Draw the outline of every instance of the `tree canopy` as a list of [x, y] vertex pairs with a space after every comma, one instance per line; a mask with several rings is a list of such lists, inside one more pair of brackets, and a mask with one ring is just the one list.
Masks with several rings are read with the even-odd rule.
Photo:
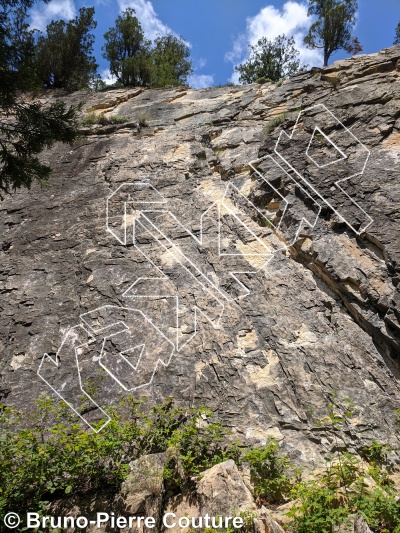
[[189, 59], [190, 51], [185, 42], [180, 38], [171, 35], [159, 36], [153, 43], [145, 38], [141, 25], [135, 14], [134, 9], [128, 8], [116, 19], [115, 26], [111, 28], [104, 35], [105, 43], [103, 47], [103, 57], [109, 61], [111, 74], [121, 83], [126, 86], [146, 86], [161, 87], [186, 84], [188, 75], [192, 72], [192, 65]]
[[281, 35], [272, 40], [262, 36], [255, 46], [249, 44], [249, 59], [241, 65], [235, 67], [235, 70], [240, 73], [239, 83], [252, 83], [261, 78], [276, 82], [285, 77], [290, 77], [307, 66], [301, 64], [299, 57], [299, 52], [295, 47], [294, 38], [288, 38], [284, 35]]
[[72, 142], [77, 136], [76, 107], [67, 107], [64, 102], [59, 101], [46, 107], [32, 98], [21, 98], [21, 93], [34, 90], [39, 87], [34, 58], [35, 53], [33, 36], [25, 22], [27, 11], [33, 4], [34, 0], [0, 0], [0, 169], [0, 196], [22, 186], [29, 187], [34, 180], [44, 181], [49, 176], [51, 169], [40, 161], [37, 156], [44, 148], [49, 147], [57, 141]]
[[190, 50], [186, 43], [180, 38], [170, 35], [156, 38], [151, 54], [152, 76], [151, 85], [155, 87], [162, 87], [178, 85], [186, 85], [188, 76], [192, 73], [192, 65], [189, 59], [190, 55]]
[[37, 71], [42, 82], [45, 87], [65, 88], [75, 90], [88, 87], [91, 79], [96, 74], [97, 66], [93, 53], [94, 35], [90, 32], [96, 28], [94, 17], [94, 8], [84, 8], [79, 9], [79, 16], [67, 23], [62, 20], [51, 22], [47, 27], [46, 35], [40, 35], [37, 41], [35, 58]]
[[352, 37], [352, 31], [355, 25], [358, 0], [309, 0], [309, 4], [308, 15], [318, 17], [316, 21], [312, 24], [308, 33], [304, 38], [304, 42], [310, 49], [322, 49], [324, 56], [324, 66], [327, 66], [330, 58], [333, 53], [341, 49], [345, 50], [349, 53], [357, 53], [363, 50], [359, 42], [357, 37]]
[[150, 41], [146, 40], [139, 21], [135, 15], [134, 9], [128, 8], [115, 20], [115, 26], [111, 28], [104, 35], [105, 43], [102, 49], [104, 58], [108, 60], [110, 65], [110, 73], [121, 83], [126, 86], [133, 85], [148, 85], [150, 82]]

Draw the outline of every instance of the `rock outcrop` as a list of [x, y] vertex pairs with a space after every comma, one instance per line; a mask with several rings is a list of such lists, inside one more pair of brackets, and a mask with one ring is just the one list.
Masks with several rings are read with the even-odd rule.
[[[400, 177], [400, 46], [369, 56], [359, 56], [296, 76], [280, 84], [217, 87], [198, 91], [182, 88], [163, 90], [123, 89], [94, 94], [80, 93], [64, 96], [69, 103], [85, 102], [84, 110], [108, 117], [109, 124], [83, 126], [81, 140], [71, 147], [59, 146], [43, 155], [54, 170], [48, 188], [17, 192], [0, 203], [0, 399], [29, 410], [35, 399], [50, 387], [74, 406], [88, 382], [94, 390], [84, 415], [90, 424], [103, 416], [97, 406], [112, 403], [122, 390], [157, 402], [172, 394], [183, 405], [208, 405], [244, 441], [258, 443], [273, 435], [293, 459], [313, 466], [324, 454], [345, 446], [355, 450], [372, 439], [398, 445], [394, 430], [394, 410], [400, 407], [400, 242], [399, 235]], [[349, 398], [354, 404], [353, 413], [338, 441], [327, 428], [318, 424], [333, 400], [338, 410], [347, 411]]]

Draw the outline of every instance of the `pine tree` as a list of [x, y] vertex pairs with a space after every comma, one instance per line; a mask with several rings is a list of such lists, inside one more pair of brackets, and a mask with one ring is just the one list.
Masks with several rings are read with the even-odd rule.
[[156, 87], [164, 87], [171, 86], [186, 85], [188, 76], [192, 73], [192, 62], [188, 59], [190, 56], [190, 50], [186, 43], [180, 38], [170, 35], [159, 37], [155, 40], [154, 47], [151, 52], [152, 66], [152, 73], [151, 86]]
[[317, 20], [312, 24], [308, 33], [304, 39], [304, 43], [311, 49], [322, 49], [324, 56], [324, 66], [327, 66], [330, 58], [333, 53], [341, 49], [345, 50], [349, 53], [357, 53], [363, 50], [356, 36], [352, 38], [351, 34], [355, 24], [358, 0], [309, 0], [308, 16], [318, 16]]
[[128, 8], [118, 17], [113, 28], [109, 29], [104, 36], [103, 57], [109, 61], [111, 74], [121, 83], [126, 86], [142, 86], [161, 87], [183, 85], [187, 84], [187, 77], [192, 73], [192, 65], [189, 59], [190, 51], [183, 39], [172, 35], [160, 36], [153, 43], [145, 38], [141, 25], [132, 8]]
[[121, 83], [126, 86], [145, 86], [150, 84], [151, 74], [150, 41], [146, 40], [140, 24], [132, 8], [127, 8], [116, 20], [115, 27], [111, 28], [104, 34], [105, 44], [102, 49], [104, 58], [108, 60], [110, 64], [110, 73]]
[[250, 52], [248, 61], [234, 68], [240, 74], [239, 83], [252, 83], [259, 79], [264, 79], [275, 82], [279, 81], [284, 77], [289, 77], [301, 70], [305, 69], [307, 65], [301, 65], [298, 51], [295, 47], [294, 38], [285, 38], [285, 35], [281, 35], [272, 40], [262, 36], [255, 46], [249, 45]]
[[35, 71], [34, 52], [34, 38], [26, 22], [27, 11], [33, 4], [35, 0], [0, 0], [0, 172], [0, 196], [22, 186], [29, 188], [34, 180], [44, 181], [49, 177], [51, 169], [40, 161], [37, 156], [44, 148], [49, 147], [57, 141], [67, 142], [71, 143], [77, 136], [76, 107], [68, 107], [60, 101], [47, 107], [24, 96], [24, 92], [36, 90], [39, 82]]
[[94, 8], [80, 8], [79, 16], [67, 23], [62, 20], [58, 21], [52, 21], [47, 27], [46, 35], [42, 35], [37, 39], [36, 54], [36, 61], [38, 74], [45, 87], [64, 88], [71, 90], [76, 90], [87, 88], [97, 69], [97, 65], [93, 53], [94, 36], [91, 32], [96, 26], [94, 19]]

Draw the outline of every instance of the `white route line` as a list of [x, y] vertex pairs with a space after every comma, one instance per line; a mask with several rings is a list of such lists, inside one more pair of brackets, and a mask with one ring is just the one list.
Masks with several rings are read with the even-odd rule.
[[[124, 329], [117, 331], [113, 331], [113, 333], [104, 337], [100, 354], [99, 364], [124, 390], [132, 392], [141, 388], [148, 386], [152, 383], [155, 373], [160, 363], [167, 368], [172, 358], [174, 351], [174, 345], [152, 321], [141, 311], [135, 308], [114, 306], [110, 305], [106, 305], [80, 315], [81, 320], [96, 334], [100, 333], [105, 330], [109, 330], [115, 326], [122, 324]], [[102, 359], [104, 356], [104, 349], [106, 341], [119, 334], [129, 331], [130, 327], [123, 321], [112, 322], [101, 328], [96, 329], [90, 326], [84, 317], [93, 313], [100, 311], [105, 309], [118, 310], [119, 312], [124, 311], [132, 311], [141, 315], [145, 322], [149, 323], [156, 331], [157, 335], [163, 338], [163, 341], [168, 343], [171, 348], [171, 352], [166, 362], [165, 362], [159, 357], [158, 357], [150, 379], [147, 383], [129, 388], [125, 386], [110, 369], [102, 363]], [[126, 359], [127, 358], [121, 354], [132, 350], [139, 345], [137, 345], [123, 352], [118, 352], [119, 356], [128, 363], [128, 365], [136, 371], [139, 365], [140, 360], [145, 349], [145, 344], [142, 344], [143, 346], [139, 359], [136, 365], [134, 365]]]
[[251, 162], [248, 165], [255, 171], [259, 178], [269, 186], [285, 205], [282, 215], [277, 226], [270, 222], [276, 232], [280, 232], [280, 227], [286, 214], [288, 207], [288, 202], [278, 190], [272, 184], [265, 175], [258, 170], [258, 165], [264, 161], [269, 160], [281, 170], [291, 180], [301, 189], [302, 193], [308, 197], [318, 208], [318, 213], [316, 214], [314, 222], [312, 222], [305, 217], [302, 217], [299, 224], [295, 235], [292, 240], [287, 243], [280, 248], [276, 249], [274, 253], [281, 252], [288, 249], [297, 241], [304, 226], [306, 225], [313, 229], [317, 224], [322, 207], [295, 179], [270, 155], [267, 155], [259, 159]]
[[[85, 328], [81, 324], [70, 328], [64, 337], [55, 357], [55, 359], [46, 353], [41, 360], [37, 373], [40, 378], [47, 384], [49, 388], [67, 404], [73, 412], [89, 426], [93, 431], [97, 433], [103, 429], [111, 420], [110, 416], [98, 405], [88, 393], [84, 390], [81, 377], [78, 355], [78, 350], [83, 347], [95, 341], [94, 336]], [[87, 419], [83, 417], [75, 407], [62, 396], [42, 374], [42, 369], [46, 362], [56, 366], [58, 368], [60, 368], [60, 359], [59, 354], [72, 331], [76, 330], [77, 328], [81, 328], [91, 337], [91, 341], [82, 344], [75, 347], [74, 352], [74, 356], [78, 377], [79, 388], [84, 395], [89, 399], [91, 403], [95, 405], [106, 419], [102, 426], [96, 429]]]
[[[244, 271], [229, 271], [229, 275], [241, 286], [245, 293], [238, 298], [246, 297], [250, 291], [236, 276], [240, 274], [255, 274], [264, 269], [276, 253], [286, 250], [296, 242], [304, 226], [314, 228], [319, 218], [322, 207], [298, 181], [270, 154], [249, 163], [250, 168], [256, 173], [259, 178], [271, 188], [284, 206], [280, 220], [276, 226], [268, 219], [268, 223], [279, 233], [289, 206], [287, 199], [273, 186], [267, 175], [258, 170], [259, 165], [267, 160], [293, 181], [318, 209], [314, 222], [303, 216], [291, 241], [279, 248], [271, 249], [258, 237], [228, 205], [228, 192], [243, 198], [262, 218], [268, 218], [232, 184], [228, 184], [221, 199], [214, 202], [200, 217], [199, 238], [191, 231], [168, 209], [168, 201], [154, 186], [144, 182], [123, 183], [107, 198], [106, 211], [106, 229], [121, 245], [128, 245], [128, 226], [132, 225], [132, 242], [135, 248], [156, 270], [159, 276], [155, 277], [140, 277], [122, 294], [124, 298], [143, 300], [155, 298], [174, 299], [176, 313], [175, 322], [176, 338], [174, 343], [159, 329], [147, 315], [137, 308], [106, 305], [80, 315], [81, 324], [70, 328], [64, 337], [54, 359], [46, 353], [41, 360], [37, 373], [43, 380], [93, 431], [98, 432], [108, 424], [110, 417], [83, 388], [78, 354], [80, 350], [95, 341], [95, 335], [104, 334], [100, 354], [97, 360], [100, 367], [113, 378], [124, 391], [133, 391], [150, 385], [159, 365], [168, 367], [175, 352], [179, 352], [192, 341], [198, 331], [198, 313], [202, 314], [214, 327], [218, 328], [227, 303], [233, 299], [226, 294], [206, 275], [197, 266], [166, 234], [160, 227], [151, 220], [150, 214], [161, 213], [171, 218], [176, 227], [180, 228], [200, 246], [204, 244], [203, 222], [213, 209], [217, 210], [218, 257], [226, 256], [261, 257], [264, 261], [261, 267]], [[317, 104], [300, 112], [290, 136], [281, 131], [274, 149], [275, 153], [315, 195], [325, 203], [358, 235], [372, 223], [372, 219], [343, 189], [339, 184], [364, 173], [371, 152], [335, 116], [324, 104]], [[320, 108], [327, 112], [366, 152], [366, 158], [362, 170], [352, 175], [333, 182], [370, 221], [363, 230], [357, 231], [305, 177], [301, 175], [278, 150], [279, 144], [284, 137], [292, 141], [301, 118], [306, 112]], [[172, 349], [165, 361], [158, 355], [149, 382], [129, 387], [104, 362], [107, 341], [120, 334], [130, 332], [130, 327], [122, 320], [117, 320], [97, 329], [89, 323], [86, 317], [104, 310], [128, 311], [141, 316], [145, 323], [150, 324], [162, 342], [166, 343]], [[170, 295], [167, 291], [144, 294], [135, 294], [136, 289], [143, 290], [139, 284], [143, 283], [147, 292], [147, 284], [164, 283], [169, 282], [169, 277], [153, 261], [136, 240], [136, 228], [140, 228], [149, 234], [160, 250], [168, 252], [179, 265], [194, 281], [221, 309], [216, 319], [212, 320], [206, 313], [196, 305], [192, 308], [193, 313], [194, 331], [182, 345], [179, 336], [181, 325], [179, 317], [180, 298], [175, 285]], [[78, 341], [78, 330], [87, 334], [90, 340], [76, 346], [73, 342], [74, 357], [80, 390], [104, 416], [105, 420], [101, 427], [96, 429], [62, 395], [43, 375], [45, 362], [60, 367], [60, 353], [67, 341], [71, 342], [71, 337]], [[265, 249], [265, 253], [226, 253], [222, 251], [221, 242], [223, 210], [248, 232], [261, 248]], [[324, 168], [347, 158], [346, 154], [316, 125], [304, 154], [319, 168]], [[309, 152], [316, 133], [321, 134], [340, 154], [340, 158], [322, 165], [313, 159]], [[118, 353], [118, 358], [136, 373], [146, 354], [146, 343], [140, 343]], [[127, 199], [118, 202], [116, 215], [110, 214], [110, 202], [117, 199], [120, 193], [127, 195]], [[136, 364], [129, 361], [125, 354], [141, 348]], [[123, 227], [122, 236], [112, 228], [112, 218], [118, 223], [119, 227]], [[145, 201], [134, 196], [138, 189], [145, 195]], [[138, 206], [134, 215], [128, 213], [128, 208], [133, 209]], [[155, 196], [156, 200], [149, 199], [149, 193]]]
[[[356, 176], [363, 175], [370, 156], [371, 152], [324, 104], [317, 104], [299, 112], [298, 117], [292, 131], [291, 135], [286, 134], [282, 129], [276, 143], [274, 151], [306, 185], [312, 191], [324, 202], [328, 205], [330, 209], [354, 231], [357, 235], [361, 235], [372, 224], [373, 220], [359, 204], [341, 187], [340, 183], [347, 181]], [[285, 136], [288, 140], [293, 140], [295, 134], [301, 118], [305, 113], [320, 107], [331, 116], [356, 142], [366, 153], [365, 160], [362, 169], [358, 172], [346, 177], [340, 179], [333, 183], [365, 216], [369, 220], [368, 224], [359, 230], [355, 229], [353, 225], [336, 209], [332, 205], [289, 161], [282, 155], [278, 149], [280, 143]], [[317, 130], [333, 145], [336, 150], [346, 158], [348, 158], [337, 145], [316, 126], [312, 138]], [[312, 139], [311, 140], [306, 151], [306, 155], [319, 169], [329, 165], [318, 165], [308, 154]], [[339, 159], [329, 164], [337, 163], [343, 159], [343, 157]]]

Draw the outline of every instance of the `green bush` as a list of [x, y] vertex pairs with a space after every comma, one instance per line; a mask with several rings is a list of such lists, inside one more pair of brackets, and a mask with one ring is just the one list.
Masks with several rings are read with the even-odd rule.
[[184, 482], [209, 467], [228, 458], [237, 458], [238, 454], [234, 445], [228, 444], [226, 440], [227, 432], [219, 422], [206, 421], [212, 413], [204, 408], [186, 409], [175, 407], [171, 399], [146, 411], [144, 403], [128, 396], [109, 411], [111, 420], [103, 430], [96, 433], [83, 428], [67, 405], [44, 396], [37, 402], [35, 413], [28, 419], [9, 407], [0, 406], [0, 531], [2, 531], [2, 517], [11, 510], [22, 515], [28, 510], [36, 509], [43, 512], [49, 502], [69, 494], [79, 495], [97, 491], [117, 491], [129, 470], [129, 462], [147, 454], [163, 452], [172, 447], [179, 458], [183, 470], [173, 476], [181, 475]]
[[[101, 432], [95, 433], [82, 426], [67, 405], [44, 396], [37, 402], [35, 411], [29, 418], [8, 407], [0, 406], [0, 532], [5, 531], [2, 519], [6, 513], [12, 511], [23, 515], [30, 509], [44, 514], [49, 502], [74, 494], [78, 498], [88, 493], [118, 491], [129, 470], [129, 462], [145, 455], [168, 451], [168, 458], [164, 473], [165, 483], [178, 488], [191, 485], [193, 478], [214, 465], [231, 458], [240, 466], [248, 464], [256, 495], [261, 503], [272, 504], [293, 499], [295, 503], [287, 515], [292, 519], [290, 529], [294, 533], [330, 533], [350, 515], [357, 513], [363, 516], [374, 533], [400, 533], [400, 503], [385, 466], [390, 448], [374, 441], [360, 451], [367, 463], [354, 454], [339, 452], [329, 460], [325, 469], [308, 480], [301, 479], [288, 458], [283, 455], [276, 440], [270, 437], [264, 446], [243, 448], [239, 442], [228, 442], [229, 433], [222, 423], [213, 420], [211, 411], [203, 407], [187, 409], [175, 406], [171, 397], [161, 404], [148, 408], [144, 402], [128, 396], [109, 410], [111, 420]], [[352, 405], [345, 399], [344, 415], [334, 403], [329, 405], [329, 415], [320, 422], [336, 436], [336, 431], [351, 415]], [[251, 531], [253, 516], [247, 512], [243, 531]], [[372, 477], [375, 483], [366, 483], [366, 477]]]
[[[367, 465], [363, 464], [358, 456], [344, 451], [339, 452], [329, 461], [325, 470], [310, 480], [300, 482], [293, 487], [291, 496], [296, 502], [292, 509], [288, 512], [288, 516], [293, 519], [291, 526], [295, 533], [330, 533], [350, 515], [358, 514], [364, 517], [372, 531], [378, 533], [400, 533], [400, 501], [387, 472], [384, 467], [390, 448], [387, 444], [382, 444], [372, 441], [371, 445], [361, 448], [361, 456], [367, 461]], [[328, 405], [328, 414], [316, 425], [329, 429], [333, 434], [336, 446], [339, 447], [338, 428], [346, 426], [353, 413], [354, 404], [346, 397], [339, 403], [336, 394], [332, 395], [333, 402]], [[366, 481], [366, 477], [372, 477], [375, 484], [372, 488]]]
[[[179, 460], [185, 479], [198, 475], [205, 470], [217, 464], [230, 459], [240, 462], [240, 450], [237, 444], [232, 444], [227, 441], [228, 432], [221, 422], [214, 422], [206, 425], [201, 423], [202, 418], [197, 416], [198, 411], [194, 410], [191, 414], [195, 415], [189, 423], [182, 424], [174, 433], [168, 444], [178, 452]], [[203, 407], [202, 412], [203, 416], [210, 417], [213, 413]]]
[[396, 493], [391, 485], [383, 487], [378, 484], [371, 489], [364, 480], [369, 471], [364, 471], [360, 462], [354, 455], [346, 453], [340, 453], [327, 469], [312, 480], [299, 483], [292, 491], [292, 498], [296, 499], [296, 503], [287, 515], [293, 519], [291, 526], [296, 533], [330, 533], [350, 515], [358, 514], [364, 517], [372, 531], [382, 533], [400, 533], [400, 504], [396, 499]]
[[256, 495], [261, 498], [271, 503], [281, 502], [287, 500], [292, 487], [292, 481], [289, 474], [290, 460], [281, 454], [277, 441], [273, 438], [269, 437], [264, 447], [251, 448], [242, 459], [250, 465], [250, 472]]
[[272, 120], [268, 122], [267, 126], [263, 129], [263, 132], [262, 132], [265, 137], [268, 137], [276, 127], [284, 123], [288, 116], [288, 113], [284, 112]]

